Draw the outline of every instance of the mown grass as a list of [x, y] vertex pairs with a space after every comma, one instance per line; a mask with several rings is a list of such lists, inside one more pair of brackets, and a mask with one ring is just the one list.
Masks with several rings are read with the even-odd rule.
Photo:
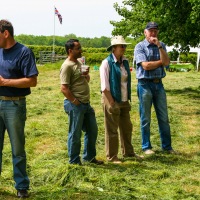
[[[163, 153], [160, 148], [160, 139], [158, 133], [158, 129], [154, 110], [152, 113], [151, 137], [153, 146], [156, 151], [156, 155], [145, 157], [144, 161], [138, 161], [134, 159], [126, 159], [121, 165], [116, 165], [106, 162], [104, 146], [104, 131], [103, 116], [101, 104], [99, 73], [91, 68], [91, 104], [95, 108], [99, 131], [97, 146], [97, 158], [105, 160], [105, 165], [101, 166], [90, 164], [79, 166], [68, 164], [68, 160], [66, 143], [67, 139], [68, 119], [63, 109], [63, 96], [60, 92], [59, 71], [61, 63], [42, 66], [38, 66], [40, 73], [38, 80], [38, 86], [32, 89], [32, 94], [27, 97], [27, 105], [28, 113], [26, 127], [26, 147], [28, 162], [28, 171], [31, 183], [30, 190], [30, 199], [53, 199], [62, 200], [66, 199], [87, 200], [97, 199], [102, 200], [126, 200], [130, 199], [147, 200], [177, 200], [183, 199], [192, 200], [200, 199], [200, 108], [200, 74], [192, 71], [184, 73], [182, 72], [167, 72], [167, 77], [163, 80], [166, 88], [168, 100], [168, 108], [172, 134], [173, 148], [181, 153], [178, 155], [171, 155]], [[0, 199], [15, 199], [15, 194], [14, 183], [12, 177], [12, 168], [10, 144], [7, 134], [6, 135], [3, 156], [3, 170], [0, 180]], [[138, 104], [138, 100], [136, 94], [136, 84], [135, 73], [133, 70], [132, 75], [132, 104], [131, 118], [134, 126], [133, 135], [133, 143], [136, 152], [142, 155], [139, 123]]]

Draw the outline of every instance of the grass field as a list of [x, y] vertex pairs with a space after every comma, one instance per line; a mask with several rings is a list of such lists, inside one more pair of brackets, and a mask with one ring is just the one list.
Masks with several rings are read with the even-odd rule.
[[191, 70], [195, 70], [197, 68], [195, 67], [194, 66], [194, 65], [190, 63], [178, 63], [176, 64], [170, 64], [170, 66], [169, 71], [174, 72], [174, 71], [177, 72], [186, 72]]
[[[91, 164], [81, 166], [69, 165], [68, 160], [66, 143], [67, 137], [68, 119], [63, 109], [63, 96], [60, 92], [59, 71], [61, 63], [39, 66], [38, 67], [40, 74], [38, 78], [38, 84], [36, 88], [32, 88], [32, 94], [27, 97], [27, 105], [28, 113], [26, 127], [26, 147], [28, 162], [28, 173], [31, 181], [30, 190], [30, 199], [74, 200], [127, 200], [131, 199], [144, 200], [196, 200], [200, 199], [200, 73], [192, 71], [188, 72], [167, 72], [167, 76], [163, 81], [166, 89], [168, 101], [168, 107], [171, 129], [173, 148], [179, 152], [179, 155], [172, 155], [166, 154], [161, 151], [156, 117], [153, 109], [152, 111], [151, 140], [156, 154], [151, 156], [146, 156], [143, 161], [138, 161], [134, 159], [126, 159], [122, 164], [118, 165], [107, 163], [105, 157], [103, 115], [100, 100], [100, 90], [99, 71], [91, 70], [91, 103], [95, 110], [98, 124], [99, 132], [97, 143], [97, 158], [105, 161], [104, 166], [98, 166]], [[0, 177], [0, 200], [6, 200], [15, 199], [15, 193], [14, 184], [12, 176], [12, 166], [10, 144], [7, 134], [6, 135], [3, 156], [3, 171]], [[135, 150], [138, 154], [142, 154], [139, 123], [138, 104], [138, 100], [136, 94], [136, 84], [135, 73], [133, 70], [132, 75], [132, 104], [131, 119], [134, 127], [132, 140]]]

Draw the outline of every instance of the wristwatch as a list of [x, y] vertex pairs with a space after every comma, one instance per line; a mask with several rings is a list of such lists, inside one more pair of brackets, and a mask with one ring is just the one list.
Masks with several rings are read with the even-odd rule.
[[159, 46], [158, 49], [161, 49], [162, 47], [163, 46]]

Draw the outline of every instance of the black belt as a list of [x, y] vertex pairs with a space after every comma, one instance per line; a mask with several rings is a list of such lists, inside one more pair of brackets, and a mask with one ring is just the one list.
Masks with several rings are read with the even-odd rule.
[[0, 96], [0, 100], [8, 100], [6, 101], [11, 100], [16, 100], [25, 99], [25, 96], [12, 97], [4, 96]]
[[139, 79], [147, 82], [159, 83], [162, 82], [162, 79], [156, 78], [154, 79]]
[[78, 100], [81, 104], [88, 105], [90, 104], [90, 102], [86, 103], [84, 103]]

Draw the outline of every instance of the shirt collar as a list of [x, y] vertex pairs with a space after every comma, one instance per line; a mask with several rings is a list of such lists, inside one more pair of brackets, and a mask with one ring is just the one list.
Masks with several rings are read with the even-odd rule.
[[[116, 64], [117, 60], [114, 54], [112, 53], [113, 58]], [[122, 62], [125, 60], [127, 60], [123, 55], [122, 58]]]

